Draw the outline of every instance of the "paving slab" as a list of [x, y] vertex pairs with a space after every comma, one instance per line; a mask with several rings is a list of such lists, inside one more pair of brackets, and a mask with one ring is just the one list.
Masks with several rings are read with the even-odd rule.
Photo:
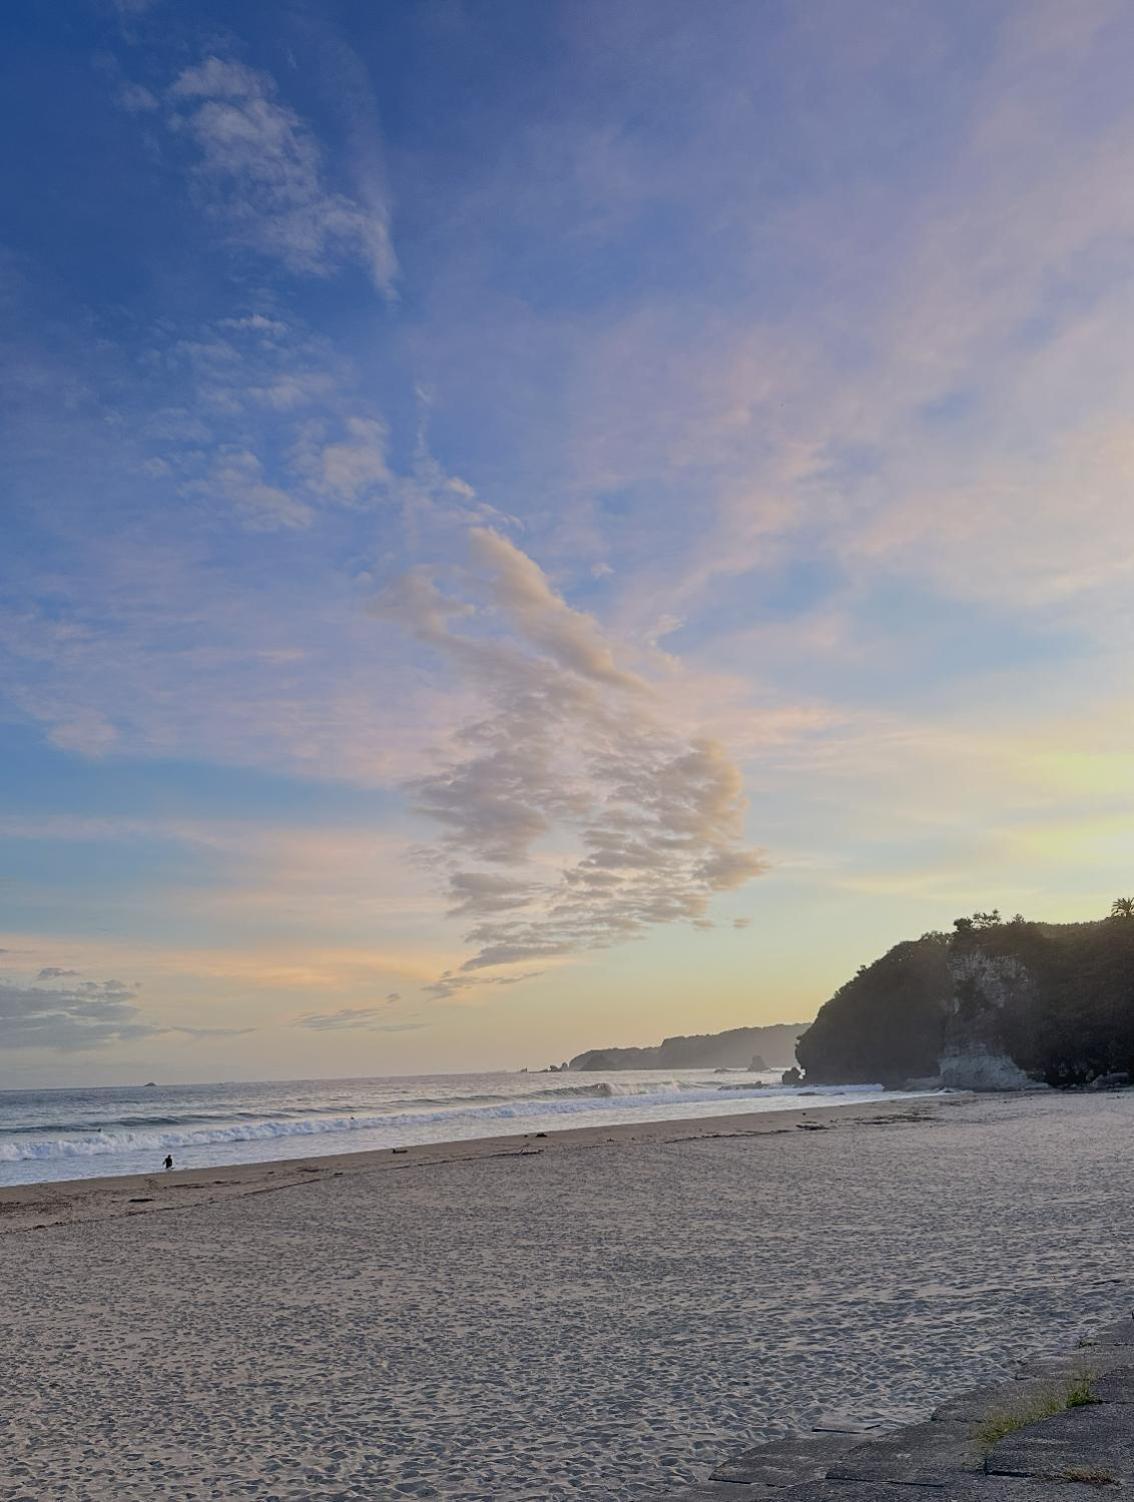
[[832, 1464], [848, 1451], [862, 1443], [862, 1433], [829, 1432], [792, 1436], [755, 1447], [725, 1461], [712, 1472], [710, 1479], [715, 1482], [756, 1483], [769, 1487], [781, 1488], [800, 1481], [824, 1477]]
[[1124, 1346], [1080, 1346], [1064, 1354], [1035, 1357], [1021, 1364], [1014, 1374], [1017, 1381], [1024, 1381], [1036, 1377], [1082, 1374], [1094, 1377], [1134, 1364], [1134, 1354]]
[[1101, 1346], [1134, 1346], [1134, 1315], [1102, 1327], [1081, 1342], [1081, 1346], [1087, 1348]]
[[981, 1469], [981, 1454], [971, 1424], [946, 1421], [927, 1421], [891, 1433], [856, 1446], [830, 1467], [826, 1476], [832, 1481], [897, 1482], [918, 1485], [938, 1485]]
[[985, 1471], [991, 1475], [1015, 1475], [1068, 1480], [1073, 1473], [1093, 1474], [1126, 1485], [1134, 1484], [1134, 1425], [1122, 1404], [1100, 1404], [1071, 1409], [1009, 1435], [994, 1446], [985, 1459]]
[[1092, 1379], [1091, 1386], [1092, 1395], [1097, 1402], [1120, 1404], [1134, 1404], [1134, 1365], [1123, 1367], [1119, 1367]]
[[864, 1418], [851, 1412], [828, 1412], [816, 1419], [809, 1428], [812, 1433], [858, 1434], [862, 1435], [881, 1430], [885, 1427], [880, 1419]]
[[[732, 1483], [717, 1483], [710, 1481], [694, 1485], [674, 1493], [667, 1493], [658, 1498], [656, 1502], [769, 1502], [769, 1493], [764, 1486], [750, 1486]], [[1081, 1497], [1076, 1502], [1084, 1502]]]
[[1110, 1497], [1116, 1500], [1122, 1495], [1117, 1488], [1001, 1476], [975, 1475], [959, 1477], [944, 1483], [923, 1485], [887, 1482], [815, 1481], [765, 1494], [764, 1502], [1103, 1502]]

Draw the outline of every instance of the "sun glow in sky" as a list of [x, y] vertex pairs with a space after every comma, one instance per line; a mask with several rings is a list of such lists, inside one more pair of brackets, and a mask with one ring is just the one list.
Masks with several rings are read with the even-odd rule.
[[4, 454], [0, 572], [0, 1085], [382, 1073], [539, 1065], [583, 1048], [811, 1015], [844, 978], [892, 944], [979, 907], [1057, 920], [1098, 916], [1134, 883], [1134, 521], [1134, 96], [1134, 10], [1123, 0], [713, 0], [513, 0], [380, 3], [172, 0], [11, 1], [4, 9], [2, 305]]

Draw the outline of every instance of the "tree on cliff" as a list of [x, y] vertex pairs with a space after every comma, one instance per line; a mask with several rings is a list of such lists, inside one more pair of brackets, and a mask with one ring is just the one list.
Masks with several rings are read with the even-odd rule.
[[1134, 898], [1128, 897], [1121, 897], [1114, 900], [1109, 913], [1112, 918], [1121, 918], [1134, 919]]
[[[1001, 923], [1001, 917], [998, 909], [994, 909], [989, 912], [975, 912], [971, 918], [965, 917], [960, 917], [954, 920], [954, 928], [958, 934], [967, 934], [995, 927]], [[1012, 921], [1022, 921], [1022, 914]]]

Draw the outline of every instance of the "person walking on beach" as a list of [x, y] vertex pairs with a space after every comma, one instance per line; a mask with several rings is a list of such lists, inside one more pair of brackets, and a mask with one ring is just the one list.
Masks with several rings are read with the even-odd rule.
[[169, 1170], [173, 1168], [173, 1160], [172, 1155], [167, 1155], [164, 1161], [164, 1166], [165, 1170]]

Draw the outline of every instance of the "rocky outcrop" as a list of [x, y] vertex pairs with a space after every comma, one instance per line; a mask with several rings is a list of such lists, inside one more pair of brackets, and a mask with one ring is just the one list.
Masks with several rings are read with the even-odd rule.
[[609, 1048], [590, 1050], [570, 1060], [571, 1071], [625, 1070], [630, 1069], [734, 1068], [743, 1069], [755, 1067], [757, 1059], [770, 1061], [763, 1068], [781, 1069], [793, 1060], [797, 1039], [806, 1027], [805, 1022], [733, 1029], [715, 1034], [668, 1037], [657, 1047]]
[[925, 1086], [981, 1092], [1048, 1088], [1028, 1077], [1005, 1052], [976, 1047], [971, 1049], [958, 1048], [943, 1055], [938, 1075], [927, 1081], [910, 1082]]
[[1025, 965], [1013, 955], [989, 954], [980, 948], [953, 949], [947, 962], [952, 988], [947, 1004], [943, 1045], [938, 1074], [943, 1087], [976, 1091], [996, 1091], [1038, 1088], [1006, 1051], [1004, 1043], [1004, 1013], [1031, 1007], [1035, 997], [1035, 979]]
[[1003, 924], [995, 913], [957, 920], [955, 933], [932, 933], [901, 943], [855, 975], [828, 1002], [796, 1046], [809, 1083], [877, 1083], [896, 1087], [914, 1079], [981, 1091], [1032, 1088], [1039, 1084], [1082, 1088], [1101, 1078], [1112, 1082], [1099, 1088], [1120, 1088], [1123, 1077], [1134, 1076], [1134, 920], [1118, 917], [1091, 923], [1057, 925], [1028, 922], [1021, 917]]

